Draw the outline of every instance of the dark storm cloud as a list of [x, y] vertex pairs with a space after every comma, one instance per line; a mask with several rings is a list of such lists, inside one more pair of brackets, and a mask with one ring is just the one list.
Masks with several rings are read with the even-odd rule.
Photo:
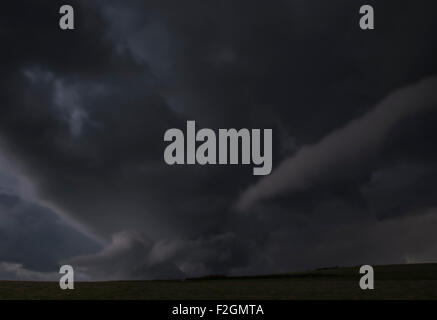
[[284, 160], [273, 174], [262, 179], [255, 185], [249, 188], [241, 197], [236, 206], [241, 210], [245, 210], [260, 199], [268, 198], [286, 191], [291, 192], [304, 188], [320, 179], [326, 179], [329, 171], [338, 171], [340, 167], [345, 172], [351, 164], [354, 168], [356, 163], [362, 161], [364, 157], [368, 158], [378, 151], [379, 147], [383, 143], [396, 123], [411, 115], [428, 109], [437, 107], [437, 78], [430, 78], [416, 85], [402, 89], [394, 93], [381, 102], [375, 109], [358, 119], [354, 119], [345, 127], [326, 136], [317, 144], [303, 148], [296, 155]]
[[127, 279], [132, 280], [162, 278], [169, 279], [180, 278], [186, 276], [176, 266], [171, 264], [167, 261], [161, 262], [154, 261], [150, 258], [150, 254], [153, 244], [146, 236], [134, 232], [124, 231], [113, 235], [111, 242], [100, 252], [96, 254], [78, 256], [63, 262], [75, 266], [78, 273], [84, 277], [84, 280], [110, 280]]
[[[70, 226], [58, 218], [54, 213], [47, 209], [25, 201], [14, 195], [0, 194], [0, 262], [10, 262], [15, 263], [19, 262], [23, 267], [38, 272], [51, 272], [59, 270], [59, 262], [74, 255], [97, 252], [100, 248], [99, 244], [79, 233]], [[0, 278], [4, 279], [3, 274], [0, 273]]]
[[[341, 166], [330, 169], [336, 181], [320, 176], [320, 183], [293, 194], [285, 192], [278, 197], [256, 204], [244, 214], [234, 212], [233, 208], [240, 195], [257, 181], [246, 167], [168, 167], [162, 160], [164, 131], [173, 127], [183, 128], [186, 120], [196, 120], [198, 127], [274, 128], [274, 162], [276, 166], [288, 157], [297, 158], [305, 146], [322, 141], [354, 119], [366, 117], [380, 100], [389, 94], [436, 73], [434, 5], [429, 2], [404, 4], [377, 3], [377, 30], [363, 33], [356, 25], [360, 1], [295, 1], [131, 1], [71, 2], [76, 11], [76, 31], [60, 31], [57, 24], [59, 4], [52, 1], [26, 2], [11, 5], [1, 13], [1, 34], [5, 49], [0, 54], [4, 71], [1, 80], [0, 136], [3, 156], [12, 159], [18, 171], [30, 181], [39, 200], [103, 240], [106, 246], [97, 254], [65, 258], [79, 269], [84, 279], [149, 278], [235, 273], [272, 272], [344, 263], [405, 261], [407, 255], [415, 261], [437, 258], [430, 226], [435, 224], [435, 181], [423, 178], [435, 173], [435, 154], [428, 147], [436, 138], [431, 126], [437, 116], [431, 111], [413, 121], [407, 116], [392, 124], [391, 115], [374, 116], [381, 126], [375, 128], [390, 134], [370, 163], [365, 152], [358, 152], [351, 168], [346, 173]], [[351, 144], [363, 142], [375, 129], [371, 124], [363, 127], [357, 140], [348, 138]], [[18, 264], [5, 264], [3, 269], [29, 274], [29, 270]], [[422, 107], [415, 95], [408, 105], [409, 110]], [[404, 183], [398, 188], [389, 184], [394, 180]], [[324, 153], [335, 160], [328, 145]], [[398, 234], [400, 238], [397, 242], [390, 240]], [[391, 252], [383, 258], [383, 249]]]

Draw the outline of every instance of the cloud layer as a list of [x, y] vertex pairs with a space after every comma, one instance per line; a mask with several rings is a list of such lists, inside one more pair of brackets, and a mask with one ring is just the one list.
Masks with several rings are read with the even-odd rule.
[[[0, 52], [2, 75], [0, 79], [0, 157], [8, 160], [12, 169], [0, 170], [1, 192], [17, 199], [18, 205], [2, 204], [0, 215], [0, 259], [5, 275], [26, 279], [56, 274], [60, 263], [70, 262], [86, 280], [187, 277], [211, 274], [247, 274], [281, 272], [331, 265], [436, 260], [434, 220], [437, 195], [436, 109], [435, 104], [436, 4], [425, 0], [399, 6], [378, 2], [377, 28], [369, 34], [358, 29], [357, 16], [361, 1], [221, 1], [212, 3], [198, 0], [178, 1], [70, 1], [76, 12], [76, 30], [67, 33], [58, 29], [60, 1], [9, 2], [0, 13], [0, 28], [5, 49]], [[163, 160], [163, 135], [168, 128], [183, 128], [187, 120], [194, 120], [202, 128], [273, 128], [273, 174], [265, 179], [253, 177], [249, 166], [167, 166]], [[23, 216], [33, 218], [44, 227], [34, 229], [20, 222]], [[26, 182], [26, 192], [7, 176], [12, 172]], [[33, 243], [32, 250], [22, 250], [22, 243]], [[234, 211], [237, 202], [246, 214]], [[60, 245], [47, 245], [47, 238]]]
[[[430, 108], [437, 108], [437, 78], [430, 78], [405, 88], [400, 89], [390, 95], [381, 102], [371, 111], [357, 119], [353, 120], [344, 127], [324, 137], [321, 141], [314, 145], [302, 147], [295, 155], [282, 161], [274, 173], [267, 177], [263, 178], [256, 184], [243, 193], [237, 204], [238, 210], [246, 210], [256, 201], [283, 193], [304, 189], [320, 180], [335, 179], [335, 175], [330, 177], [331, 172], [346, 171], [351, 167], [355, 167], [367, 158], [373, 158], [387, 138], [390, 132], [398, 122], [409, 116], [425, 111]], [[344, 175], [339, 178], [344, 180]]]

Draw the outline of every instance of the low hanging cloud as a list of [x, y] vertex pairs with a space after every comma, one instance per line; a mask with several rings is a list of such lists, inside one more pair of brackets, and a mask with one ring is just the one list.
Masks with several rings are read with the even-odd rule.
[[1, 280], [10, 280], [33, 281], [56, 281], [58, 278], [58, 274], [54, 272], [40, 272], [28, 269], [23, 266], [23, 264], [19, 263], [4, 262], [0, 262], [0, 268]]
[[98, 253], [81, 255], [61, 262], [72, 266], [81, 281], [122, 280], [141, 280], [174, 279], [203, 276], [213, 274], [226, 274], [239, 259], [244, 262], [244, 256], [248, 248], [244, 246], [235, 234], [231, 233], [218, 234], [205, 238], [190, 240], [181, 239], [153, 241], [143, 233], [130, 230], [123, 230], [112, 235], [111, 241]]
[[355, 163], [365, 155], [369, 155], [377, 151], [384, 142], [393, 127], [400, 121], [411, 115], [437, 106], [437, 77], [431, 77], [409, 86], [397, 90], [385, 98], [371, 111], [359, 118], [352, 121], [344, 127], [331, 133], [325, 137], [317, 144], [304, 147], [291, 157], [284, 160], [272, 174], [262, 179], [256, 184], [248, 188], [240, 197], [236, 206], [238, 210], [243, 211], [248, 209], [259, 200], [266, 199], [285, 193], [304, 189], [315, 183], [328, 174], [331, 170]]
[[125, 230], [112, 235], [112, 239], [103, 250], [95, 254], [77, 256], [62, 263], [72, 265], [76, 271], [80, 274], [82, 279], [87, 281], [112, 280], [166, 279], [183, 278], [185, 275], [178, 267], [170, 262], [164, 261], [156, 262], [150, 257], [153, 247], [153, 242], [141, 233]]

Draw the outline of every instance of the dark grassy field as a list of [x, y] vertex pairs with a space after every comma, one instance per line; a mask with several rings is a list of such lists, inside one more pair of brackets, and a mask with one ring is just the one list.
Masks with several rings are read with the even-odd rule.
[[375, 266], [375, 289], [363, 291], [359, 287], [359, 268], [331, 268], [299, 273], [252, 277], [224, 278], [206, 278], [181, 281], [126, 281], [85, 283], [76, 282], [74, 290], [60, 290], [58, 283], [34, 282], [0, 281], [0, 299], [186, 299], [280, 299], [437, 299], [437, 264], [414, 264], [408, 265]]

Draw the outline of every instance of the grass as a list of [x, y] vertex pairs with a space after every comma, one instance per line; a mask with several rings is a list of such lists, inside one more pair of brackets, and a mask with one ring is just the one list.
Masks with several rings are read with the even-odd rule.
[[197, 299], [201, 300], [228, 299], [254, 300], [329, 299], [437, 299], [437, 264], [411, 264], [409, 265], [391, 265], [374, 267], [375, 273], [375, 290], [363, 290], [359, 289], [359, 280], [361, 276], [358, 271], [359, 267], [341, 268], [330, 268], [320, 269], [308, 272], [250, 277], [212, 277], [186, 280], [134, 281], [92, 282], [75, 282], [75, 290], [60, 290], [58, 283], [44, 282], [0, 281], [0, 299], [35, 299], [39, 300], [48, 299], [121, 299], [186, 300]]

